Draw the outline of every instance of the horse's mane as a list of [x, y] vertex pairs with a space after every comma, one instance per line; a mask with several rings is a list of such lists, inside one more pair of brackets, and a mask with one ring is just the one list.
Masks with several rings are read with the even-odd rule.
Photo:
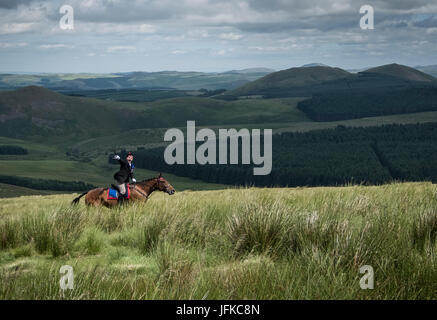
[[158, 177], [154, 177], [152, 178], [146, 179], [139, 182], [137, 183], [140, 184], [144, 184], [148, 182], [153, 180], [158, 179]]

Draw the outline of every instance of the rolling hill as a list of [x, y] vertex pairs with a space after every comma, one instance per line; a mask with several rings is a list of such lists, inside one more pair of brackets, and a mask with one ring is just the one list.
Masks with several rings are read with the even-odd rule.
[[430, 75], [434, 77], [437, 77], [437, 65], [431, 65], [427, 66], [417, 66], [414, 68]]
[[108, 74], [40, 74], [0, 74], [0, 89], [9, 89], [33, 85], [41, 86], [55, 90], [91, 90], [114, 89], [155, 88], [170, 88], [182, 90], [197, 90], [203, 88], [210, 90], [223, 89], [233, 89], [244, 84], [264, 76], [274, 71], [266, 68], [250, 68], [252, 69], [235, 70], [219, 73], [189, 72], [166, 71], [156, 72], [132, 72]]
[[119, 131], [123, 129], [143, 126], [147, 118], [137, 111], [129, 109], [123, 110], [113, 103], [108, 103], [100, 100], [66, 96], [41, 87], [30, 86], [11, 91], [0, 92], [0, 134], [4, 136], [28, 136], [32, 135], [53, 136], [61, 136], [71, 134], [75, 136], [94, 136], [112, 131]]
[[184, 97], [160, 100], [147, 103], [136, 103], [107, 101], [83, 97], [66, 96], [41, 87], [32, 86], [10, 91], [0, 92], [0, 136], [19, 137], [43, 136], [49, 139], [67, 140], [67, 136], [77, 139], [83, 139], [116, 134], [128, 130], [146, 128], [158, 128], [185, 127], [187, 120], [195, 120], [198, 125], [213, 125], [247, 124], [284, 121], [290, 122], [307, 120], [304, 114], [296, 108], [298, 99], [260, 101], [224, 101], [201, 97]]
[[395, 64], [392, 64], [370, 69], [354, 74], [338, 68], [334, 68], [326, 66], [312, 65], [275, 72], [257, 80], [225, 93], [224, 97], [231, 97], [262, 96], [267, 98], [278, 97], [309, 97], [320, 94], [354, 92], [372, 92], [415, 87], [430, 86], [437, 86], [437, 79], [429, 75], [417, 70], [406, 66]]
[[373, 68], [363, 71], [363, 73], [373, 73], [391, 76], [401, 78], [406, 80], [424, 82], [433, 82], [437, 81], [437, 79], [432, 76], [413, 68], [407, 66], [396, 64], [391, 64]]
[[390, 64], [366, 70], [347, 80], [349, 89], [345, 91], [334, 90], [313, 95], [310, 99], [300, 102], [299, 107], [310, 119], [317, 121], [334, 121], [375, 116], [433, 111], [437, 111], [437, 79], [413, 68], [396, 64]]
[[303, 65], [300, 67], [314, 67], [318, 66], [325, 67], [329, 67], [329, 66], [322, 63], [310, 63], [308, 64]]
[[267, 93], [270, 91], [287, 90], [291, 88], [302, 87], [306, 87], [318, 84], [332, 80], [343, 79], [351, 75], [348, 72], [339, 68], [335, 68], [320, 66], [316, 66], [312, 67], [307, 67], [293, 68], [272, 73], [262, 78], [242, 86], [226, 94], [237, 96], [262, 95]]

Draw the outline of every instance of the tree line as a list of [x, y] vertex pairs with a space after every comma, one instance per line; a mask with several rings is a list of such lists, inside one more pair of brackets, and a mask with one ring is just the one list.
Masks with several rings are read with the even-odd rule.
[[91, 184], [79, 181], [63, 181], [44, 179], [40, 179], [25, 177], [10, 176], [4, 175], [0, 175], [0, 183], [2, 183], [24, 187], [39, 190], [45, 190], [68, 191], [83, 191], [90, 190], [96, 187]]
[[[163, 158], [164, 148], [137, 150], [135, 154], [135, 165], [139, 167], [202, 180], [206, 182], [235, 185], [276, 186], [326, 186], [351, 184], [381, 184], [395, 180], [406, 181], [437, 181], [437, 123], [428, 123], [424, 124], [398, 125], [387, 125], [376, 127], [349, 127], [339, 126], [334, 129], [317, 130], [303, 133], [292, 132], [273, 135], [273, 168], [271, 174], [266, 176], [253, 176], [253, 165], [201, 165], [197, 164], [187, 165], [167, 165]], [[241, 147], [240, 149], [240, 162], [241, 164]]]
[[0, 145], [0, 155], [23, 155], [28, 154], [28, 150], [19, 146], [11, 145]]
[[316, 95], [309, 99], [302, 101], [298, 104], [298, 108], [306, 114], [311, 119], [315, 121], [334, 121], [358, 118], [410, 113], [430, 111], [437, 111], [437, 87], [424, 87], [422, 88], [413, 88], [398, 90], [390, 90], [382, 92], [373, 91], [363, 92], [347, 92], [332, 94], [324, 94]]

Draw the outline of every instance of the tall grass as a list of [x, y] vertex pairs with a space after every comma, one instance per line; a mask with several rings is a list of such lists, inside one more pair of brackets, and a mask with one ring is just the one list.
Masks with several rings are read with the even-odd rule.
[[[172, 196], [157, 193], [145, 204], [110, 210], [105, 208], [86, 208], [83, 203], [72, 208], [68, 204], [73, 196], [25, 197], [0, 201], [0, 298], [5, 299], [437, 299], [437, 186], [429, 183], [405, 183], [373, 187], [355, 186], [332, 188], [264, 189], [250, 188], [195, 192], [186, 191]], [[59, 289], [59, 268], [66, 264], [74, 267], [75, 289], [63, 291]], [[362, 265], [371, 265], [375, 272], [375, 290], [362, 290], [359, 285], [360, 275], [359, 270]], [[37, 201], [38, 206], [31, 206], [32, 201]]]

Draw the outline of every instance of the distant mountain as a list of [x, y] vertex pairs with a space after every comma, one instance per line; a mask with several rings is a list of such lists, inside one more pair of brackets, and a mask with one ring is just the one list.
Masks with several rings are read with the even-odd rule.
[[419, 70], [430, 75], [434, 77], [437, 77], [437, 65], [430, 65], [428, 66], [418, 66], [414, 68], [418, 70]]
[[292, 68], [285, 70], [272, 73], [259, 79], [245, 85], [230, 92], [229, 95], [239, 96], [260, 95], [264, 95], [270, 92], [274, 92], [283, 91], [292, 88], [309, 86], [322, 83], [328, 81], [345, 78], [351, 75], [348, 72], [339, 68], [335, 68], [320, 66], [316, 66], [314, 67], [308, 67]]
[[396, 64], [392, 64], [369, 69], [356, 73], [351, 73], [342, 69], [325, 66], [311, 66], [289, 69], [272, 73], [224, 94], [219, 98], [226, 99], [230, 99], [238, 97], [255, 96], [262, 96], [267, 98], [280, 97], [310, 97], [317, 94], [325, 94], [347, 92], [381, 92], [387, 90], [391, 90], [405, 88], [437, 85], [437, 79], [420, 71], [406, 66]]
[[373, 68], [363, 71], [363, 73], [376, 73], [390, 76], [400, 78], [411, 81], [416, 81], [433, 82], [437, 80], [437, 79], [416, 69], [402, 65], [397, 64], [393, 63], [395, 64], [390, 64], [378, 67]]
[[29, 75], [23, 74], [0, 74], [0, 89], [5, 88], [14, 88], [32, 85], [36, 85], [55, 90], [91, 90], [114, 89], [136, 89], [163, 87], [184, 90], [197, 90], [203, 88], [210, 90], [225, 89], [229, 90], [260, 78], [274, 71], [274, 70], [263, 68], [252, 68], [254, 69], [235, 70], [227, 72], [219, 73], [187, 72], [168, 71], [156, 72], [131, 72], [100, 75], [84, 74], [70, 74], [72, 75], [60, 74]]
[[275, 70], [274, 69], [264, 68], [247, 68], [249, 69], [236, 70], [232, 70], [224, 72], [224, 73], [228, 73], [245, 74], [250, 74], [259, 73], [263, 73], [264, 75], [270, 73], [275, 72]]
[[334, 121], [358, 118], [397, 114], [433, 111], [437, 111], [437, 79], [413, 68], [397, 64], [389, 64], [360, 72], [344, 79], [349, 89], [342, 89], [340, 83], [332, 87], [333, 82], [330, 83], [331, 90], [319, 91], [308, 99], [299, 103], [298, 108], [314, 121]]
[[370, 68], [360, 68], [358, 69], [347, 69], [348, 72], [352, 73], [356, 73], [365, 71], [366, 70]]
[[322, 63], [309, 63], [311, 64], [307, 64], [300, 66], [303, 67], [315, 67], [319, 66], [324, 67], [329, 67], [329, 66]]

